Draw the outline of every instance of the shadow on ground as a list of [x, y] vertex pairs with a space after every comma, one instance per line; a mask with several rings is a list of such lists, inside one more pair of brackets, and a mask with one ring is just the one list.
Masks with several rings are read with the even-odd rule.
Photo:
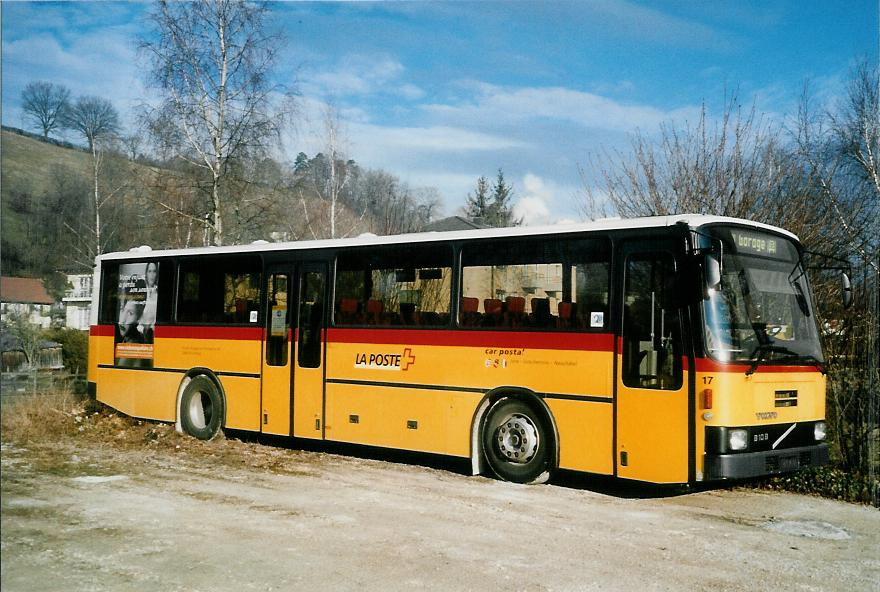
[[[469, 459], [419, 452], [408, 451], [361, 445], [274, 436], [227, 430], [227, 437], [285, 449], [336, 454], [350, 457], [426, 467], [466, 476], [471, 476], [471, 464]], [[588, 474], [573, 471], [559, 470], [549, 482], [553, 485], [574, 489], [579, 489], [626, 499], [650, 499], [679, 496], [714, 488], [703, 483], [694, 486], [682, 485], [659, 485], [620, 479], [608, 476]]]

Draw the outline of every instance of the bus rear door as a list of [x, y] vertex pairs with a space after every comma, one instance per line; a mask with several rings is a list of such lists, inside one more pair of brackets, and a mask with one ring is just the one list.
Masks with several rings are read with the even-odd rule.
[[263, 433], [321, 439], [323, 432], [323, 418], [324, 396], [323, 373], [326, 297], [326, 265], [318, 263], [301, 264], [295, 273], [292, 267], [269, 267], [267, 283], [267, 314], [262, 371], [262, 406], [261, 429]]
[[297, 327], [295, 345], [295, 358], [293, 362], [293, 434], [298, 437], [319, 439], [323, 437], [325, 392], [324, 381], [324, 365], [328, 299], [326, 263], [304, 263], [299, 267], [298, 280]]

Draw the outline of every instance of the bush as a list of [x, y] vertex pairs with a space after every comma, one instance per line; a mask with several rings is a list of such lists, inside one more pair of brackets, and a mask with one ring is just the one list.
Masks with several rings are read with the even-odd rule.
[[65, 369], [72, 374], [76, 374], [85, 373], [87, 369], [88, 345], [88, 336], [86, 332], [74, 329], [64, 328], [59, 328], [46, 331], [44, 335], [46, 339], [60, 343], [62, 347], [62, 356]]
[[770, 478], [760, 484], [764, 488], [776, 490], [782, 490], [813, 495], [850, 502], [870, 504], [880, 506], [878, 495], [880, 491], [880, 481], [874, 479], [872, 483], [867, 477], [857, 473], [849, 473], [835, 467], [817, 467], [786, 475]]

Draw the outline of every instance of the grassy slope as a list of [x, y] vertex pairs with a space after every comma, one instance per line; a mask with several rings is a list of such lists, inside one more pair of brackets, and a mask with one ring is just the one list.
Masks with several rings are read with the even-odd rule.
[[[40, 270], [33, 267], [39, 264], [40, 255], [32, 251], [33, 225], [39, 223], [32, 216], [11, 206], [12, 194], [24, 194], [29, 196], [32, 210], [51, 187], [53, 171], [57, 167], [62, 167], [73, 174], [87, 176], [90, 168], [89, 157], [87, 153], [46, 143], [11, 132], [3, 131], [0, 137], [0, 233], [3, 237], [4, 248], [2, 269], [4, 274], [35, 276], [40, 274]], [[10, 266], [10, 257], [19, 260]], [[15, 266], [24, 265], [24, 270]]]
[[[0, 136], [0, 232], [3, 236], [4, 246], [16, 253], [28, 253], [31, 243], [32, 226], [39, 223], [32, 215], [15, 210], [10, 201], [14, 193], [28, 195], [33, 208], [53, 187], [53, 177], [59, 169], [68, 174], [79, 176], [88, 184], [92, 174], [91, 155], [86, 151], [59, 146], [4, 130]], [[15, 275], [39, 276], [39, 269], [11, 269]], [[9, 253], [3, 253], [3, 274], [8, 273], [10, 266]], [[140, 165], [133, 165], [139, 173], [155, 173], [155, 169]]]
[[90, 156], [87, 152], [65, 148], [26, 137], [11, 132], [3, 131], [0, 137], [0, 177], [2, 177], [2, 193], [5, 203], [10, 189], [27, 190], [34, 196], [40, 196], [48, 190], [53, 167], [62, 166], [87, 176], [90, 171]]

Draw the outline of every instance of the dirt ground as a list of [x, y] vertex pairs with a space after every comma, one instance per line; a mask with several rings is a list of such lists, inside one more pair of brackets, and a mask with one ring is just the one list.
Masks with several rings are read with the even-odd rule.
[[223, 438], [206, 444], [179, 436], [168, 426], [79, 413], [70, 415], [71, 433], [50, 441], [3, 441], [2, 455], [2, 591], [103, 590], [563, 590], [880, 590], [880, 511], [867, 507], [791, 494], [740, 489], [645, 497], [651, 491], [623, 489], [572, 476], [544, 486], [521, 486], [463, 474], [466, 466], [415, 455], [344, 456], [321, 449], [309, 451]]

